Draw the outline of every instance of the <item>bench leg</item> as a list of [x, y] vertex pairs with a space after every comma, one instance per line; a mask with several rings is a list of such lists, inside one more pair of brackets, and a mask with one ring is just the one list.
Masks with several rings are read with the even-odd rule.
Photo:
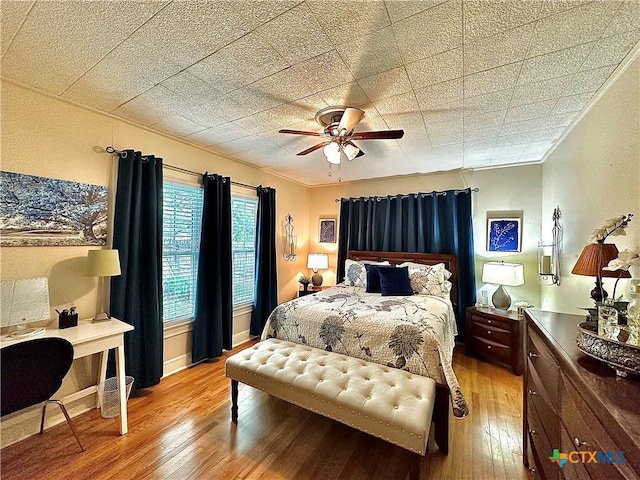
[[231, 395], [232, 403], [231, 412], [232, 422], [236, 424], [238, 423], [238, 381], [231, 379]]
[[436, 392], [433, 416], [434, 428], [434, 437], [439, 449], [443, 454], [447, 455], [449, 450], [449, 425], [450, 393], [447, 387], [436, 384]]
[[413, 458], [409, 461], [409, 465], [408, 480], [420, 480], [420, 470], [421, 456], [417, 454], [412, 454]]

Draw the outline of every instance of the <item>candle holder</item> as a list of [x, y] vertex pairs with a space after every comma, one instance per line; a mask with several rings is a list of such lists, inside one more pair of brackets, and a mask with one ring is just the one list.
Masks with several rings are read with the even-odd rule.
[[285, 261], [295, 261], [297, 257], [297, 236], [293, 235], [293, 218], [289, 213], [285, 218], [285, 222], [284, 226], [285, 232], [285, 238], [284, 257]]
[[542, 241], [538, 242], [538, 263], [539, 283], [543, 285], [560, 285], [560, 256], [562, 237], [562, 228], [559, 222], [561, 213], [559, 207], [555, 207], [553, 214], [553, 219], [554, 225], [552, 231], [553, 241]]

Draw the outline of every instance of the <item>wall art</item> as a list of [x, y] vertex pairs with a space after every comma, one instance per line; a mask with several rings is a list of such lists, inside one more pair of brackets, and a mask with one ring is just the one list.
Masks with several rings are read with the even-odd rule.
[[492, 252], [521, 252], [522, 224], [522, 212], [487, 212], [487, 251]]
[[319, 219], [319, 243], [336, 243], [336, 219]]
[[2, 171], [0, 175], [0, 246], [58, 246], [105, 245], [107, 234], [107, 187]]

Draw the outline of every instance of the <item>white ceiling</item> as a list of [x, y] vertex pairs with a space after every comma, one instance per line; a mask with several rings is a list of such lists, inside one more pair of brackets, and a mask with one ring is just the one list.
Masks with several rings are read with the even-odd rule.
[[[1, 60], [2, 76], [148, 127], [309, 185], [395, 175], [539, 162], [582, 111], [619, 64], [640, 41], [640, 1], [628, 1], [398, 1], [245, 1], [1, 1]], [[372, 140], [356, 142], [366, 155], [333, 169], [332, 178], [321, 150], [302, 157], [295, 154], [317, 143], [318, 138], [277, 134], [279, 128], [322, 131], [313, 118], [317, 110], [328, 105], [358, 106], [367, 112], [356, 130], [405, 129], [401, 140]], [[117, 148], [136, 148], [132, 145], [113, 145]]]

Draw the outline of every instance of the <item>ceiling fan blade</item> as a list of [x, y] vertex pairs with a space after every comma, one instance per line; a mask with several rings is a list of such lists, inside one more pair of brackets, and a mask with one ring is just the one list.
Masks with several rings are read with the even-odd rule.
[[389, 130], [387, 131], [373, 131], [357, 132], [352, 135], [349, 139], [356, 140], [382, 139], [397, 139], [402, 138], [404, 134], [404, 130]]
[[327, 145], [332, 142], [328, 141], [330, 142], [323, 142], [315, 145], [307, 149], [302, 151], [297, 154], [299, 156], [305, 155], [312, 152], [317, 150]]
[[281, 129], [278, 133], [291, 134], [301, 135], [314, 136], [326, 136], [326, 134], [322, 132], [317, 132], [305, 131], [286, 129]]
[[351, 132], [364, 116], [364, 111], [357, 108], [348, 107], [345, 110], [341, 118], [338, 126], [338, 130], [339, 134], [345, 135]]

